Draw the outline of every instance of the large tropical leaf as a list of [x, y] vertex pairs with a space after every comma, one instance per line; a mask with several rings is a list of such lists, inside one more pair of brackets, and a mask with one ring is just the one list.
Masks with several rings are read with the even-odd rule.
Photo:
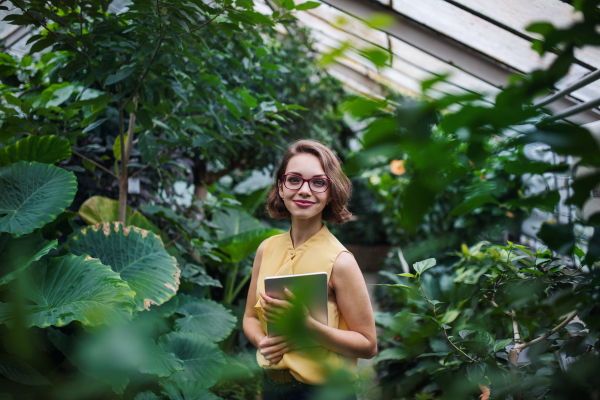
[[0, 374], [11, 380], [27, 385], [50, 385], [51, 383], [34, 368], [24, 361], [14, 356], [5, 354], [0, 354]]
[[71, 147], [68, 141], [57, 136], [39, 136], [31, 135], [16, 142], [0, 150], [0, 167], [20, 161], [31, 161], [48, 164], [53, 164], [63, 159], [71, 157]]
[[184, 370], [176, 372], [167, 379], [174, 382], [181, 388], [198, 387], [198, 385], [208, 388], [215, 384], [221, 375], [222, 370], [226, 363], [226, 357], [216, 344], [207, 338], [199, 334], [190, 332], [173, 332], [159, 337], [159, 344], [169, 351], [175, 354], [183, 363]]
[[[92, 196], [83, 203], [79, 210], [80, 217], [89, 225], [95, 225], [99, 223], [118, 221], [118, 211], [119, 205], [117, 200], [112, 199], [100, 196]], [[126, 226], [135, 226], [142, 229], [148, 230], [156, 234], [161, 236], [162, 240], [168, 239], [154, 224], [138, 211], [132, 213], [131, 207], [127, 206], [126, 215]]]
[[229, 208], [214, 215], [213, 222], [221, 228], [221, 232], [218, 235], [218, 244], [221, 249], [229, 255], [233, 262], [238, 262], [247, 257], [256, 250], [262, 241], [274, 235], [281, 234], [282, 230], [267, 227], [258, 220], [244, 210]]
[[34, 261], [38, 260], [57, 245], [57, 240], [51, 241], [46, 241], [38, 231], [33, 233], [15, 238], [7, 233], [0, 233], [0, 285], [6, 284], [16, 278], [18, 274], [30, 265]]
[[160, 238], [151, 232], [134, 227], [125, 227], [119, 222], [105, 222], [84, 229], [72, 238], [69, 244], [70, 250], [76, 254], [88, 254], [101, 260], [103, 264], [108, 265], [121, 276], [135, 292], [136, 310], [149, 309], [151, 305], [159, 305], [164, 303], [174, 296], [178, 289], [180, 272], [176, 259], [167, 253]]
[[43, 328], [53, 325], [59, 327], [76, 320], [87, 326], [94, 326], [124, 321], [130, 318], [134, 304], [134, 293], [116, 273], [96, 259], [92, 259], [86, 256], [75, 256], [71, 254], [62, 257], [50, 258], [30, 266], [18, 279], [22, 280], [18, 286], [19, 295], [34, 304], [17, 306], [13, 304], [0, 304], [0, 322], [11, 322], [14, 310], [20, 312], [26, 326], [37, 326]]
[[32, 232], [35, 228], [39, 228], [52, 221], [72, 203], [77, 189], [77, 181], [73, 173], [51, 165], [32, 162], [20, 161], [0, 168], [0, 228], [0, 232], [8, 232], [14, 236], [18, 236]]
[[81, 341], [71, 336], [65, 334], [58, 330], [51, 328], [48, 332], [48, 338], [52, 344], [66, 356], [70, 363], [77, 367], [83, 373], [93, 378], [109, 384], [117, 394], [122, 394], [129, 382], [129, 377], [121, 371], [110, 369], [96, 363], [90, 362], [83, 355], [80, 349], [84, 348]]
[[222, 400], [222, 398], [218, 397], [214, 394], [199, 384], [193, 385], [189, 385], [181, 389], [176, 383], [169, 381], [159, 382], [164, 389], [162, 392], [169, 400]]
[[162, 397], [157, 396], [156, 394], [151, 391], [144, 391], [146, 392], [141, 392], [136, 395], [134, 399], [135, 400], [162, 400]]
[[177, 330], [184, 332], [193, 332], [201, 334], [216, 342], [220, 341], [229, 336], [236, 324], [237, 318], [228, 310], [222, 305], [211, 300], [197, 298], [183, 294], [179, 296], [179, 307], [175, 313], [184, 315], [184, 317], [177, 319], [175, 325]]

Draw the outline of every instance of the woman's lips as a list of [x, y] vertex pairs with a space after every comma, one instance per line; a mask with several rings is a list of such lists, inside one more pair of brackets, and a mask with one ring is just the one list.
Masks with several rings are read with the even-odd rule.
[[315, 204], [315, 203], [308, 201], [296, 200], [292, 201], [297, 205], [301, 207], [309, 207]]

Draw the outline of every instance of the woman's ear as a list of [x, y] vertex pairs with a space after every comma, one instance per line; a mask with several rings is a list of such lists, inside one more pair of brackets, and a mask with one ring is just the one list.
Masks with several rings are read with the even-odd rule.
[[280, 180], [278, 180], [278, 192], [279, 196], [283, 201], [283, 194], [282, 181]]

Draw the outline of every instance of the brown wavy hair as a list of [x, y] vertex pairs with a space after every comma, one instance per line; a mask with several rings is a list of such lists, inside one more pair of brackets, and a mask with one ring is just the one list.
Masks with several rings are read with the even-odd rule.
[[269, 214], [272, 218], [282, 219], [291, 216], [283, 201], [279, 195], [278, 190], [290, 159], [296, 155], [305, 153], [314, 155], [319, 159], [326, 175], [331, 180], [330, 191], [330, 203], [323, 209], [322, 219], [327, 222], [342, 224], [349, 220], [352, 215], [346, 206], [350, 198], [352, 186], [351, 182], [347, 176], [343, 173], [340, 160], [327, 146], [319, 142], [312, 140], [300, 140], [293, 143], [285, 153], [274, 176], [274, 183], [268, 195], [266, 208]]

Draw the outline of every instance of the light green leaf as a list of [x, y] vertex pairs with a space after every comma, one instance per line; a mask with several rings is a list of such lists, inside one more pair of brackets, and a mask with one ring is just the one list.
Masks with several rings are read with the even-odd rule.
[[160, 238], [153, 233], [133, 226], [124, 227], [118, 222], [105, 222], [84, 229], [74, 236], [68, 244], [70, 250], [75, 254], [88, 254], [101, 260], [103, 264], [108, 265], [116, 272], [120, 274], [122, 279], [127, 283], [136, 294], [135, 300], [137, 311], [147, 309], [152, 305], [159, 305], [164, 303], [174, 296], [178, 289], [180, 271], [177, 267], [177, 261], [167, 253]]
[[217, 382], [226, 363], [226, 357], [216, 344], [200, 334], [189, 332], [172, 332], [159, 338], [159, 344], [168, 351], [174, 353], [183, 363], [184, 370], [176, 372], [167, 379], [175, 383], [181, 388], [185, 388], [199, 384], [208, 389]]
[[412, 274], [408, 273], [403, 273], [401, 274], [397, 274], [398, 276], [409, 277], [416, 277]]
[[5, 214], [0, 220], [0, 232], [7, 232], [15, 236], [26, 234], [52, 221], [72, 203], [77, 189], [77, 181], [73, 173], [51, 165], [32, 162], [19, 161], [16, 163], [10, 164], [0, 169], [0, 215]]
[[55, 136], [41, 136], [31, 135], [16, 142], [0, 150], [0, 167], [23, 160], [24, 161], [33, 161], [48, 164], [53, 164], [61, 160], [71, 157], [71, 147], [68, 141]]
[[175, 313], [185, 316], [176, 320], [175, 325], [176, 329], [183, 332], [193, 332], [201, 334], [216, 342], [223, 340], [229, 336], [236, 324], [237, 318], [228, 310], [222, 305], [211, 300], [204, 299], [200, 299], [182, 294], [179, 296], [180, 302], [179, 307]]
[[494, 347], [493, 352], [495, 353], [502, 349], [503, 349], [512, 342], [513, 339], [510, 339], [510, 338], [501, 341], [495, 344]]
[[314, 1], [307, 1], [307, 2], [300, 4], [296, 5], [296, 10], [300, 10], [298, 11], [313, 9], [318, 7], [322, 4]]
[[[114, 142], [113, 147], [113, 154], [116, 160], [120, 160], [121, 158], [121, 142], [120, 135], [117, 135]], [[125, 144], [126, 144], [128, 139], [128, 135], [124, 135], [123, 139]]]
[[525, 272], [535, 274], [539, 276], [543, 275], [543, 273], [537, 270], [531, 269], [520, 269], [519, 272]]
[[426, 271], [427, 269], [431, 268], [436, 265], [436, 259], [434, 258], [430, 258], [425, 260], [417, 262], [418, 263], [412, 264], [414, 269], [417, 273], [419, 275]]
[[[71, 321], [76, 320], [87, 326], [94, 326], [125, 321], [130, 318], [134, 304], [133, 299], [135, 294], [124, 281], [120, 279], [119, 275], [96, 259], [92, 259], [84, 255], [78, 257], [70, 254], [65, 256], [48, 259], [30, 266], [18, 280], [24, 279], [18, 287], [19, 294], [32, 303], [19, 308], [26, 327], [36, 326], [43, 328], [53, 325], [58, 327], [68, 325]], [[0, 304], [0, 315], [7, 315], [0, 322], [12, 322], [12, 313], [16, 306], [12, 304]]]
[[6, 233], [0, 234], [0, 286], [9, 282], [16, 278], [19, 274], [33, 262], [38, 260], [45, 255], [52, 249], [56, 247], [58, 241], [45, 241], [40, 233], [37, 231], [33, 233], [14, 238], [10, 234]]
[[75, 89], [75, 86], [70, 85], [54, 90], [52, 99], [46, 103], [47, 108], [52, 106], [57, 107], [66, 101], [71, 95]]
[[[107, 120], [109, 119], [107, 118], [103, 118], [101, 119], [96, 121], [86, 126], [84, 130], [83, 128], [82, 134], [83, 132], [84, 134], [94, 129], [99, 126]], [[85, 126], [84, 124], [83, 126]]]

